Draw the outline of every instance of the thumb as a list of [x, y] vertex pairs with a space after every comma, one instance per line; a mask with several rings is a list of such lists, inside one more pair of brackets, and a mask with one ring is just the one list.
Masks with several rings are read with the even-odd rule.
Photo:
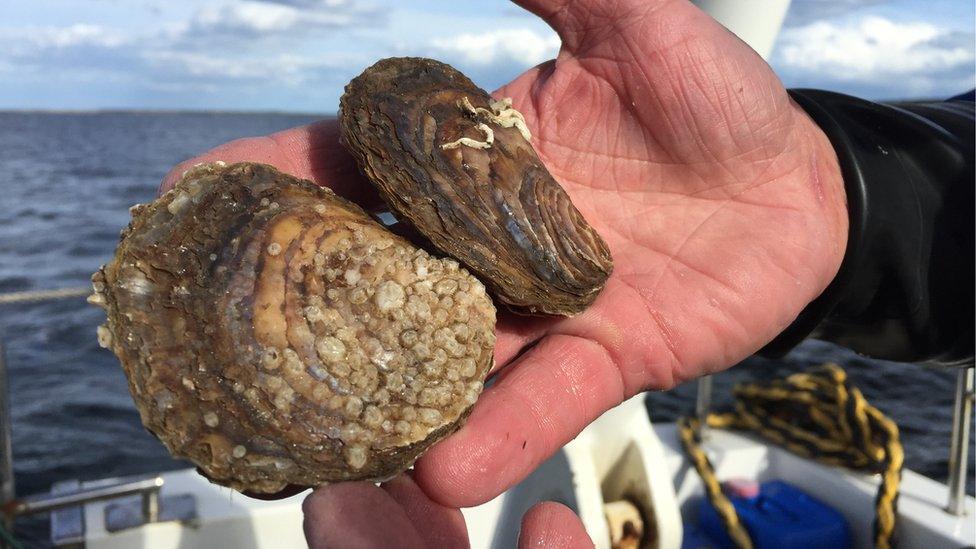
[[567, 506], [553, 502], [542, 502], [532, 507], [523, 518], [518, 541], [518, 549], [541, 548], [592, 549], [594, 545], [585, 530], [579, 518]]
[[554, 29], [561, 38], [564, 50], [577, 54], [610, 38], [622, 38], [629, 21], [634, 21], [661, 5], [672, 4], [671, 9], [685, 9], [684, 2], [668, 2], [668, 0], [513, 0], [518, 5], [540, 17]]

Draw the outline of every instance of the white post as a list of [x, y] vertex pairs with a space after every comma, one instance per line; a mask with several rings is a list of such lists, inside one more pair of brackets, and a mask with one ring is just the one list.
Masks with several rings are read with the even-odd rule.
[[969, 434], [973, 412], [974, 390], [974, 367], [959, 369], [957, 381], [949, 464], [949, 498], [946, 511], [958, 516], [964, 515], [965, 510], [964, 505], [968, 460]]
[[698, 420], [698, 436], [704, 439], [707, 428], [707, 418], [711, 411], [711, 407], [713, 390], [713, 375], [707, 375], [699, 378], [697, 382], [697, 397], [696, 401], [695, 414]]
[[745, 42], [765, 59], [769, 56], [790, 4], [790, 0], [692, 0], [698, 7], [710, 15]]

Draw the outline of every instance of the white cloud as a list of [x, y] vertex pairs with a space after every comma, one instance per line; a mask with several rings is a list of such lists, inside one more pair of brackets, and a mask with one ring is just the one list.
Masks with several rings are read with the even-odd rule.
[[130, 37], [121, 32], [98, 25], [84, 24], [56, 27], [52, 26], [12, 28], [8, 27], [0, 28], [0, 43], [4, 43], [9, 50], [15, 53], [29, 53], [36, 56], [40, 50], [63, 49], [78, 47], [118, 48], [130, 43]]
[[98, 25], [82, 24], [77, 24], [66, 27], [58, 28], [44, 28], [32, 34], [36, 45], [44, 47], [68, 47], [80, 45], [93, 45], [110, 48], [118, 47], [128, 42], [128, 37], [120, 33]]
[[802, 26], [813, 21], [835, 18], [859, 10], [866, 10], [878, 5], [890, 3], [890, 0], [792, 0], [787, 13], [785, 24], [788, 27]]
[[346, 6], [352, 3], [348, 0], [259, 0], [267, 3], [288, 5], [292, 6], [309, 8], [320, 7], [337, 7]]
[[219, 87], [233, 92], [246, 88], [296, 89], [302, 86], [337, 85], [333, 79], [346, 76], [349, 67], [361, 64], [360, 54], [346, 50], [322, 50], [307, 46], [307, 40], [336, 33], [320, 31], [353, 26], [370, 8], [345, 0], [278, 0], [274, 2], [248, 0], [231, 3], [226, 1], [197, 10], [176, 21], [162, 22], [152, 28], [132, 29], [89, 24], [23, 27], [0, 27], [0, 70], [4, 75], [15, 73], [20, 82], [41, 76], [66, 88], [94, 82], [126, 81], [131, 85], [172, 92], [188, 89], [211, 91]]
[[974, 51], [959, 40], [945, 40], [953, 33], [924, 22], [898, 23], [884, 18], [871, 16], [850, 25], [843, 26], [824, 21], [785, 31], [778, 54], [785, 64], [805, 70], [832, 72], [838, 78], [868, 79], [880, 76], [909, 75], [949, 69], [974, 62]]
[[258, 1], [246, 0], [206, 7], [196, 12], [192, 19], [183, 23], [181, 31], [188, 39], [206, 38], [211, 39], [215, 37], [226, 40], [227, 36], [241, 36], [247, 38], [275, 36], [293, 37], [297, 34], [328, 28], [342, 28], [377, 20], [375, 15], [369, 8], [361, 8], [341, 0], [296, 0]]
[[237, 29], [259, 33], [278, 32], [292, 28], [300, 21], [300, 11], [289, 6], [252, 2], [242, 2], [237, 4], [227, 4], [214, 8], [210, 7], [202, 9], [197, 15], [194, 24], [204, 29], [217, 28]]
[[430, 45], [437, 53], [449, 58], [457, 59], [462, 64], [481, 66], [499, 64], [513, 64], [526, 68], [552, 58], [557, 54], [560, 44], [558, 36], [553, 32], [544, 34], [528, 29], [502, 29], [480, 33], [469, 33], [433, 40]]
[[23, 27], [19, 28], [0, 27], [0, 65], [5, 65], [4, 72], [17, 75], [11, 81], [46, 80], [50, 81], [70, 79], [80, 85], [96, 80], [108, 82], [124, 79], [124, 74], [138, 66], [137, 53], [140, 46], [135, 36], [122, 31], [91, 24], [74, 24], [65, 26]]
[[334, 64], [326, 61], [289, 54], [282, 54], [259, 57], [228, 57], [181, 51], [154, 51], [145, 53], [145, 59], [155, 67], [165, 69], [175, 74], [199, 80], [213, 82], [242, 81], [265, 82], [269, 80], [269, 75], [273, 75], [273, 80], [278, 84], [292, 86], [301, 84], [319, 69], [334, 68]]

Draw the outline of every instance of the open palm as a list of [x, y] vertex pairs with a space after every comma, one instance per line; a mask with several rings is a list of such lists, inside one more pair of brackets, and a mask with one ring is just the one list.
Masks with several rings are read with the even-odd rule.
[[[643, 389], [661, 388], [730, 366], [768, 342], [826, 287], [841, 263], [847, 235], [847, 215], [836, 157], [824, 135], [792, 101], [772, 71], [751, 49], [685, 0], [524, 0], [518, 3], [547, 20], [564, 41], [558, 58], [526, 72], [495, 95], [512, 97], [533, 131], [533, 144], [543, 161], [610, 246], [616, 269], [593, 307], [569, 320], [499, 316], [496, 383], [486, 390], [464, 428], [435, 447], [416, 465], [416, 483], [433, 499], [453, 507], [485, 502], [525, 476], [602, 412]], [[374, 198], [337, 140], [334, 120], [265, 137], [232, 142], [192, 160], [263, 161], [362, 201]], [[163, 183], [170, 186], [183, 164]]]
[[663, 388], [734, 364], [776, 336], [833, 278], [842, 258], [846, 240], [846, 209], [835, 155], [823, 134], [789, 99], [782, 85], [762, 59], [726, 30], [685, 1], [592, 1], [527, 0], [520, 3], [543, 18], [559, 32], [564, 44], [557, 59], [534, 68], [497, 92], [512, 97], [534, 131], [533, 144], [548, 168], [611, 247], [616, 269], [594, 305], [578, 317], [559, 321], [501, 318], [498, 362], [503, 365], [518, 355], [479, 403], [465, 430], [432, 450], [418, 466], [418, 480], [437, 500], [457, 505], [479, 504], [522, 478], [601, 413], [627, 397], [647, 388]]

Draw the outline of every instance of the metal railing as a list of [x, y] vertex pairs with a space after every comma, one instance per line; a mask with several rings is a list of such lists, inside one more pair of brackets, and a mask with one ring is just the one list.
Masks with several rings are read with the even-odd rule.
[[[14, 481], [10, 408], [4, 345], [0, 339], [0, 518], [5, 532], [10, 532], [14, 521], [17, 517], [54, 511], [61, 509], [80, 506], [91, 503], [137, 495], [141, 496], [141, 512], [144, 523], [153, 523], [160, 521], [160, 492], [164, 484], [164, 479], [157, 475], [149, 478], [127, 479], [114, 484], [85, 488], [63, 493], [39, 494], [17, 499]], [[89, 287], [75, 287], [52, 290], [28, 291], [0, 294], [0, 305], [34, 303], [52, 300], [85, 297], [92, 293]], [[5, 548], [7, 544], [5, 539], [0, 539], [0, 548]]]
[[[0, 339], [0, 507], [15, 499], [16, 493], [13, 473], [12, 430], [9, 400], [9, 393], [4, 344]], [[91, 289], [87, 287], [71, 287], [62, 289], [12, 292], [0, 294], [0, 305], [26, 303], [35, 303], [50, 300], [83, 297], [91, 294]], [[9, 519], [1, 516], [4, 526], [9, 526]]]
[[61, 494], [42, 494], [8, 502], [3, 507], [3, 513], [12, 518], [20, 516], [50, 512], [59, 509], [134, 495], [141, 495], [143, 519], [148, 523], [159, 521], [159, 493], [164, 484], [164, 479], [158, 475], [153, 477], [127, 481], [111, 485], [88, 488]]
[[92, 293], [91, 287], [70, 287], [61, 289], [14, 292], [4, 293], [0, 294], [0, 305], [22, 303], [29, 303], [77, 297], [86, 297]]

